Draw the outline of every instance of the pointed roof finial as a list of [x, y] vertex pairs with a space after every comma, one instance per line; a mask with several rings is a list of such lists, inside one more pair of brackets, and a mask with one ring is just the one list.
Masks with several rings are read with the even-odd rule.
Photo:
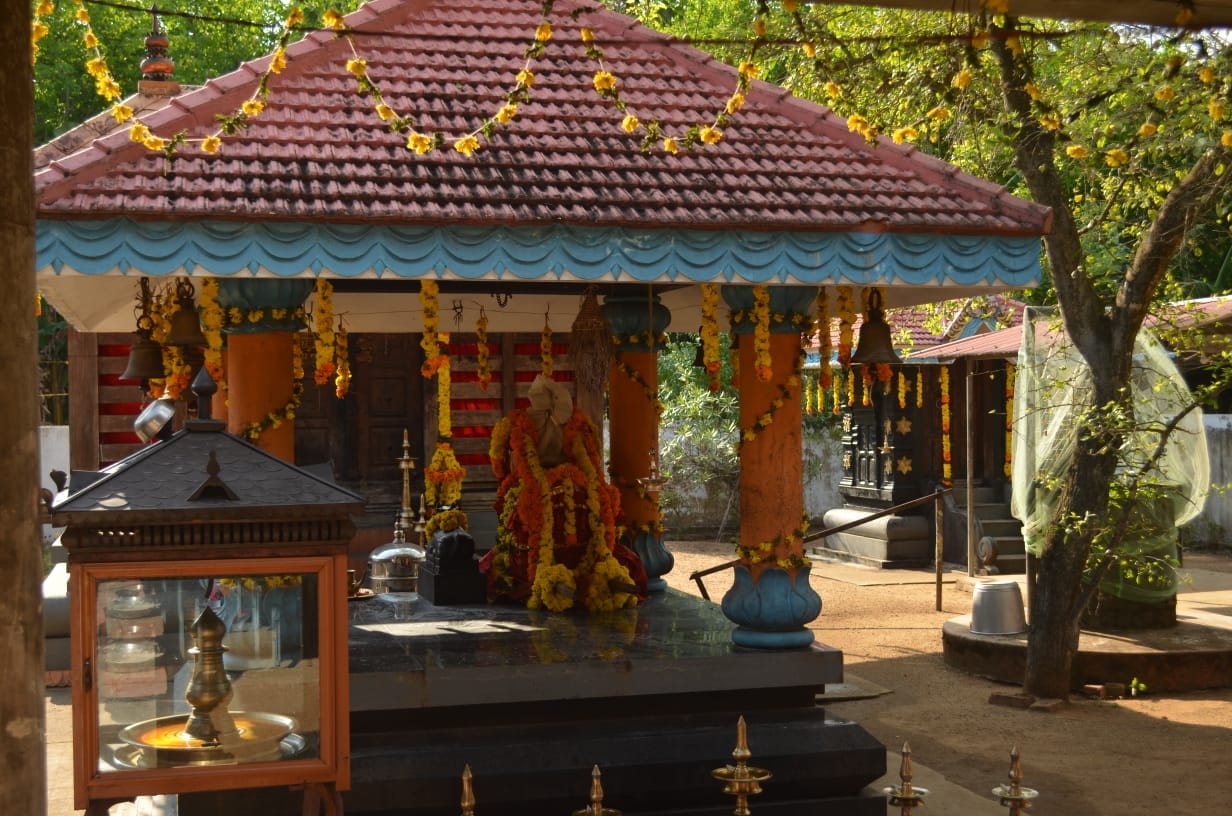
[[170, 40], [160, 25], [159, 8], [155, 5], [151, 8], [152, 28], [145, 40], [146, 56], [141, 63], [142, 78], [138, 90], [143, 93], [171, 94], [179, 92], [179, 85], [173, 80], [174, 62], [167, 55]]

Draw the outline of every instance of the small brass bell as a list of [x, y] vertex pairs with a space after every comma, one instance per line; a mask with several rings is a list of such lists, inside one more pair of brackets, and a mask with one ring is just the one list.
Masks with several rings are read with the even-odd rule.
[[201, 329], [200, 320], [196, 305], [193, 299], [195, 292], [193, 285], [186, 279], [180, 279], [176, 285], [176, 297], [179, 309], [172, 315], [171, 324], [166, 339], [166, 345], [189, 347], [197, 347], [206, 345], [207, 341]]

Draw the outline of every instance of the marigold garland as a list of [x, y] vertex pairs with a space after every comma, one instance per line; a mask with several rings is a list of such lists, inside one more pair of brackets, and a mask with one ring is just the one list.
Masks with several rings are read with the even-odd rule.
[[208, 276], [201, 281], [198, 305], [202, 332], [207, 341], [204, 351], [204, 364], [208, 373], [220, 390], [226, 390], [223, 362], [223, 352], [222, 331], [225, 319], [218, 298], [218, 279]]
[[862, 364], [860, 367], [861, 372], [860, 383], [860, 405], [867, 407], [871, 405], [871, 388], [874, 381], [874, 375], [875, 367], [867, 364]]
[[478, 380], [481, 391], [487, 392], [492, 378], [492, 373], [490, 367], [490, 351], [488, 343], [488, 319], [482, 306], [475, 327], [477, 342], [477, 358]]
[[708, 376], [708, 386], [711, 393], [720, 389], [720, 363], [717, 312], [720, 295], [719, 285], [714, 284], [701, 284], [701, 310], [702, 314], [701, 339], [704, 366]]
[[348, 337], [348, 331], [343, 327], [341, 318], [339, 318], [339, 325], [336, 335], [335, 347], [336, 363], [335, 391], [336, 397], [340, 399], [345, 398], [349, 391], [352, 374], [349, 362]]
[[[162, 357], [165, 376], [161, 380], [162, 392], [161, 396], [175, 400], [183, 399], [188, 391], [192, 374], [192, 367], [188, 364], [180, 347], [166, 344], [166, 339], [170, 331], [172, 318], [180, 309], [180, 303], [174, 292], [174, 283], [169, 283], [165, 291], [155, 293], [151, 305], [151, 317], [153, 324], [151, 338], [162, 346]], [[156, 380], [151, 380], [151, 393]]]
[[423, 328], [420, 344], [424, 354], [421, 366], [421, 375], [426, 378], [434, 377], [438, 369], [444, 362], [438, 342], [439, 322], [439, 285], [435, 280], [425, 279], [420, 282], [419, 299], [421, 305]]
[[451, 395], [451, 366], [448, 351], [448, 346], [450, 339], [450, 333], [439, 333], [438, 338], [438, 346], [441, 350], [439, 357], [439, 364], [436, 370], [438, 411], [437, 410], [437, 423], [438, 437], [443, 440], [450, 441], [452, 436]]
[[416, 128], [414, 116], [400, 114], [388, 104], [380, 87], [369, 74], [367, 61], [359, 55], [352, 32], [345, 28], [342, 15], [332, 9], [325, 14], [326, 26], [336, 31], [338, 37], [346, 39], [352, 55], [346, 64], [346, 70], [356, 79], [358, 95], [371, 100], [374, 111], [382, 122], [386, 122], [393, 133], [406, 135], [406, 147], [421, 156], [443, 147], [448, 140], [456, 152], [468, 158], [481, 149], [480, 137], [490, 141], [498, 127], [512, 122], [518, 113], [519, 105], [530, 102], [535, 76], [532, 67], [535, 60], [541, 57], [554, 32], [549, 19], [555, 0], [544, 0], [541, 9], [541, 19], [535, 28], [532, 40], [523, 50], [523, 63], [516, 75], [511, 89], [503, 95], [501, 105], [476, 127], [462, 135], [448, 138], [440, 131], [421, 131]]
[[541, 374], [546, 377], [552, 377], [554, 362], [552, 348], [552, 339], [553, 333], [546, 313], [545, 318], [544, 325], [541, 331], [540, 340]]
[[830, 368], [830, 360], [832, 353], [832, 344], [829, 299], [827, 290], [824, 286], [819, 288], [816, 303], [816, 328], [819, 346], [819, 388], [823, 389], [832, 387], [832, 374]]
[[853, 348], [853, 327], [855, 319], [853, 295], [852, 288], [848, 286], [839, 286], [837, 290], [837, 308], [839, 319], [839, 335], [838, 358], [841, 366], [845, 369], [850, 367]]
[[747, 51], [739, 64], [736, 86], [722, 108], [709, 124], [698, 123], [691, 126], [682, 134], [665, 133], [661, 120], [642, 118], [631, 112], [621, 93], [618, 79], [606, 66], [603, 52], [596, 42], [595, 31], [587, 26], [581, 29], [580, 38], [586, 49], [586, 56], [597, 64], [592, 83], [597, 94], [612, 103], [623, 116], [619, 127], [628, 134], [642, 133], [641, 150], [646, 153], [658, 146], [666, 153], [672, 155], [718, 143], [723, 138], [723, 129], [730, 124], [732, 116], [743, 107], [751, 82], [760, 72], [755, 60], [756, 53], [766, 40], [766, 21], [769, 11], [766, 0], [757, 0], [757, 10]]
[[1005, 371], [1005, 386], [1006, 408], [1005, 433], [1004, 473], [1007, 478], [1012, 477], [1013, 443], [1014, 405], [1016, 377], [1016, 366], [1012, 363], [1007, 363]]
[[806, 513], [802, 518], [799, 526], [788, 533], [779, 535], [772, 539], [749, 546], [741, 545], [736, 546], [736, 556], [749, 565], [770, 564], [789, 571], [811, 566], [811, 561], [804, 555], [792, 552], [797, 545], [802, 548], [804, 537], [811, 525]]
[[770, 382], [773, 377], [772, 361], [770, 355], [770, 329], [769, 288], [764, 285], [758, 285], [753, 288], [754, 308], [754, 330], [753, 334], [755, 357], [755, 371], [758, 381], [765, 383]]
[[297, 411], [301, 404], [304, 387], [301, 379], [295, 379], [292, 386], [292, 393], [286, 404], [281, 408], [271, 412], [260, 420], [251, 423], [242, 429], [240, 435], [252, 442], [255, 443], [264, 432], [271, 429], [277, 429], [285, 421], [290, 421], [294, 419]]
[[315, 360], [314, 381], [319, 385], [325, 385], [334, 375], [336, 368], [335, 334], [333, 326], [332, 284], [326, 279], [318, 278], [315, 284], [315, 295], [312, 318], [315, 352]]
[[465, 470], [459, 463], [449, 440], [438, 441], [428, 467], [424, 470], [425, 480], [425, 501], [434, 508], [451, 507], [459, 504], [462, 494], [462, 484], [466, 474]]
[[[559, 613], [579, 603], [591, 611], [613, 610], [637, 604], [637, 596], [613, 587], [633, 585], [632, 577], [613, 555], [616, 531], [615, 515], [620, 492], [603, 481], [601, 460], [597, 444], [597, 428], [577, 409], [562, 429], [563, 443], [570, 460], [545, 472], [538, 459], [534, 422], [522, 408], [498, 421], [490, 446], [490, 458], [498, 480], [498, 538], [490, 568], [493, 587], [513, 590], [512, 551], [526, 548], [531, 572], [528, 609], [546, 608]], [[585, 542], [577, 541], [577, 525], [562, 523], [562, 532], [587, 548], [573, 570], [555, 560], [555, 511], [552, 497], [560, 492], [565, 511], [574, 500], [562, 498], [577, 488], [584, 488], [589, 537]], [[526, 541], [517, 541], [518, 530]], [[579, 598], [578, 586], [586, 587]]]
[[742, 430], [738, 444], [739, 448], [755, 440], [759, 434], [772, 424], [776, 413], [791, 395], [791, 388], [800, 387], [804, 361], [804, 349], [800, 347], [796, 355], [793, 365], [793, 372], [785, 381], [777, 384], [778, 394], [771, 402], [767, 410], [758, 415], [751, 427]]
[[[230, 113], [216, 116], [219, 126], [211, 135], [189, 139], [185, 129], [165, 137], [154, 134], [144, 122], [136, 121], [130, 126], [129, 137], [131, 141], [140, 143], [151, 151], [162, 152], [170, 159], [182, 144], [196, 143], [204, 153], [214, 155], [221, 149], [223, 137], [239, 134], [264, 110], [270, 75], [281, 73], [287, 65], [286, 48], [292, 33], [300, 27], [304, 19], [302, 8], [292, 7], [284, 20], [275, 48], [253, 94]], [[85, 26], [83, 37], [84, 46], [94, 55], [86, 62], [86, 71], [95, 81], [96, 93], [112, 105], [110, 112], [118, 125], [134, 119], [133, 109], [119, 101], [122, 91], [111, 72], [99, 41], [91, 25], [89, 14], [82, 0], [73, 0], [77, 8], [75, 15], [77, 22]], [[40, 0], [32, 33], [33, 57], [37, 57], [38, 49], [37, 40], [46, 33], [46, 26], [39, 18], [54, 11], [54, 5], [48, 0]]]
[[842, 413], [842, 376], [840, 373], [840, 380], [833, 385], [831, 390], [832, 402], [832, 413], [837, 416]]
[[813, 390], [810, 383], [806, 380], [802, 389], [804, 400], [804, 411], [806, 415], [811, 416], [813, 415]]
[[916, 381], [915, 385], [916, 395], [916, 405], [917, 409], [924, 407], [924, 393], [923, 372], [923, 368], [917, 368], [916, 373]]
[[451, 508], [451, 509], [438, 511], [426, 522], [424, 534], [426, 540], [430, 540], [437, 532], [447, 533], [460, 529], [469, 530], [469, 519], [461, 509]]
[[940, 393], [942, 445], [942, 485], [947, 486], [952, 486], [952, 456], [950, 431], [951, 427], [951, 418], [948, 368], [942, 365], [939, 369], [939, 387]]

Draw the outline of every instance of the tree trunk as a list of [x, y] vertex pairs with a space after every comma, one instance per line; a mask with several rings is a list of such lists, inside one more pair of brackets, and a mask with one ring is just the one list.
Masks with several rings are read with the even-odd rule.
[[0, 273], [3, 283], [0, 301], [0, 383], [4, 384], [4, 398], [0, 400], [0, 553], [0, 674], [0, 722], [5, 732], [0, 747], [0, 814], [46, 814], [45, 719], [43, 692], [42, 560], [37, 521], [38, 461], [38, 420], [37, 329], [35, 324], [34, 217], [32, 182], [32, 149], [31, 4], [26, 0], [5, 2], [7, 22], [0, 29], [4, 82], [0, 84], [0, 108], [6, 112], [6, 126], [0, 130], [0, 176], [7, 180], [0, 188]]

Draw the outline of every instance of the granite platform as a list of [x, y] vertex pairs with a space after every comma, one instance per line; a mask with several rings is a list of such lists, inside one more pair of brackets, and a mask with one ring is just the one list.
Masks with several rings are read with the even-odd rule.
[[[731, 763], [739, 717], [745, 717], [752, 764], [774, 773], [755, 802], [754, 813], [838, 816], [883, 816], [885, 797], [867, 787], [885, 773], [885, 748], [857, 724], [828, 716], [815, 700], [828, 684], [842, 683], [842, 654], [820, 643], [799, 650], [752, 650], [731, 643], [732, 624], [716, 604], [670, 589], [629, 610], [591, 615], [581, 612], [553, 614], [511, 606], [436, 607], [417, 596], [381, 596], [349, 602], [352, 788], [343, 795], [346, 812], [441, 816], [458, 814], [462, 768], [472, 768], [477, 814], [569, 813], [588, 805], [592, 767], [601, 769], [606, 806], [649, 816], [731, 813], [734, 803], [710, 772]], [[181, 813], [278, 813], [285, 806], [275, 790], [236, 796], [181, 797]]]

